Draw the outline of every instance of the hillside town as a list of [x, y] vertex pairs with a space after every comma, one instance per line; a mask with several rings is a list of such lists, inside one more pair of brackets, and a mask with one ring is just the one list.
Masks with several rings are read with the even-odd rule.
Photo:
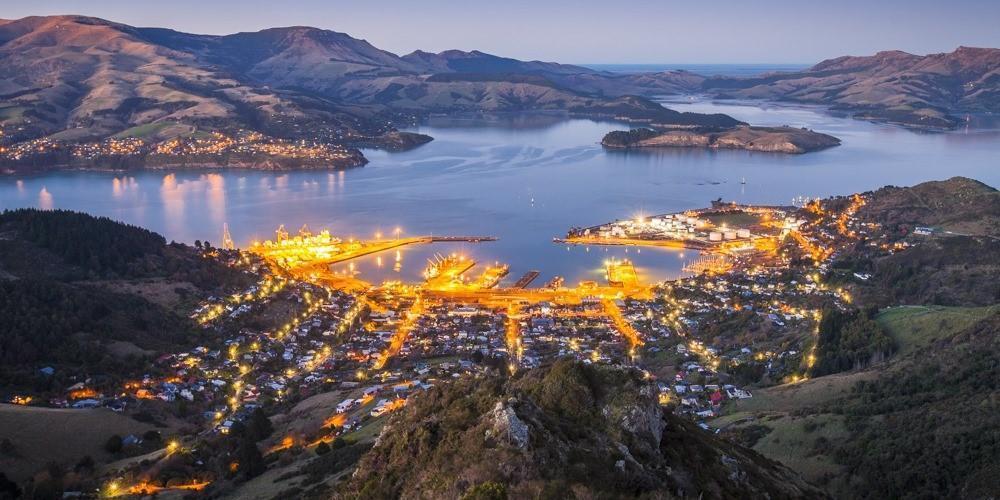
[[[650, 285], [640, 284], [630, 261], [606, 260], [606, 284], [586, 282], [570, 288], [555, 280], [541, 288], [518, 288], [535, 276], [525, 277], [512, 287], [501, 282], [507, 268], [488, 266], [489, 279], [470, 280], [462, 276], [477, 263], [457, 254], [430, 262], [422, 285], [393, 282], [364, 286], [308, 263], [313, 259], [336, 260], [392, 247], [382, 242], [342, 241], [323, 232], [319, 238], [305, 228], [295, 237], [279, 228], [276, 241], [259, 243], [247, 251], [206, 248], [206, 255], [258, 277], [255, 284], [224, 297], [208, 297], [191, 312], [191, 320], [202, 329], [213, 332], [214, 343], [157, 357], [146, 373], [115, 386], [100, 376], [81, 379], [58, 395], [13, 394], [9, 402], [88, 410], [101, 407], [150, 419], [179, 417], [203, 430], [172, 438], [190, 451], [252, 424], [258, 412], [291, 407], [330, 393], [337, 398], [320, 425], [273, 439], [265, 455], [293, 448], [311, 449], [382, 427], [386, 418], [422, 392], [448, 380], [493, 372], [515, 373], [568, 357], [587, 363], [636, 367], [657, 383], [660, 402], [703, 427], [729, 403], [752, 398], [755, 383], [804, 381], [815, 363], [818, 326], [823, 308], [847, 308], [852, 298], [843, 288], [824, 284], [830, 257], [864, 232], [871, 248], [892, 252], [902, 247], [887, 242], [872, 223], [862, 223], [852, 216], [865, 200], [855, 196], [833, 207], [814, 202], [799, 211], [728, 207], [720, 213], [730, 221], [747, 213], [771, 221], [769, 232], [735, 229], [735, 236], [707, 237], [708, 242], [747, 239], [746, 245], [705, 249], [731, 257], [726, 271], [707, 269], [684, 278]], [[665, 227], [658, 233], [639, 231], [653, 245], [660, 238], [676, 239], [679, 227], [708, 229], [716, 223], [685, 216], [654, 218], [648, 224]], [[124, 479], [142, 474], [130, 468], [111, 483], [120, 492], [166, 491], [171, 488], [140, 482], [126, 486]], [[191, 473], [183, 489], [210, 483], [208, 470]], [[123, 446], [138, 453], [148, 449], [141, 436], [125, 436]], [[596, 238], [637, 236], [634, 229], [599, 231]], [[416, 238], [395, 244], [424, 244], [431, 240]], [[59, 370], [58, 366], [42, 368], [47, 377]], [[719, 206], [704, 215], [720, 217]], [[720, 324], [742, 325], [723, 332]]]
[[49, 138], [40, 138], [8, 144], [0, 144], [0, 168], [15, 169], [20, 166], [33, 165], [45, 163], [51, 166], [65, 165], [83, 168], [99, 168], [118, 169], [137, 166], [160, 167], [205, 164], [229, 165], [233, 166], [267, 164], [274, 168], [292, 166], [323, 166], [329, 168], [343, 168], [361, 165], [365, 162], [356, 150], [337, 143], [308, 140], [293, 140], [271, 137], [255, 131], [238, 130], [233, 132], [214, 131], [161, 140], [151, 137], [128, 136], [112, 137], [97, 141], [66, 141]]

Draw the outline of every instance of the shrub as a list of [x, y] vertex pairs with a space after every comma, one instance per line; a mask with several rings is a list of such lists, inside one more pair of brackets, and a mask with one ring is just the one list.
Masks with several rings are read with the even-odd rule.
[[123, 441], [121, 436], [117, 435], [111, 435], [105, 443], [104, 448], [107, 452], [113, 454], [118, 453], [122, 450], [123, 446]]
[[317, 445], [315, 449], [315, 453], [320, 456], [327, 454], [331, 451], [331, 446], [324, 442], [322, 442]]
[[470, 488], [462, 497], [463, 500], [507, 500], [507, 493], [505, 485], [492, 481], [487, 481]]

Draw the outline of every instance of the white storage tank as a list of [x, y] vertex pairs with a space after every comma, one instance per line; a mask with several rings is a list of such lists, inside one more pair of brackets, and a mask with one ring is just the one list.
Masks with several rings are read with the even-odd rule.
[[718, 232], [710, 232], [709, 235], [709, 240], [712, 241], [721, 241], [723, 237], [722, 233]]
[[734, 231], [725, 231], [724, 234], [724, 238], [727, 240], [732, 240], [736, 239], [737, 235], [738, 234]]
[[737, 236], [740, 238], [750, 238], [751, 234], [749, 229], [738, 229], [737, 232]]

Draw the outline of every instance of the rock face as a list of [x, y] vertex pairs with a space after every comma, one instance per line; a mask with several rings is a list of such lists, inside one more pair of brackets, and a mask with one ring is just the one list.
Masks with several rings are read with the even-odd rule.
[[513, 408], [509, 406], [502, 401], [498, 401], [492, 412], [488, 416], [491, 423], [491, 428], [486, 432], [487, 438], [493, 438], [499, 440], [504, 440], [508, 444], [517, 448], [523, 448], [528, 444], [529, 438], [529, 428], [517, 415]]
[[349, 498], [460, 498], [486, 487], [505, 490], [508, 498], [537, 498], [571, 491], [576, 498], [682, 498], [826, 498], [822, 492], [806, 483], [784, 467], [753, 452], [724, 441], [663, 410], [657, 402], [655, 387], [636, 370], [593, 366], [565, 360], [548, 367], [526, 371], [508, 379], [493, 376], [461, 379], [432, 389], [392, 417], [392, 427], [381, 436], [378, 445], [362, 458], [353, 477], [341, 486], [334, 496]]
[[689, 147], [723, 149], [741, 149], [745, 150], [778, 153], [799, 154], [829, 148], [840, 144], [840, 140], [832, 136], [808, 130], [788, 127], [755, 127], [741, 126], [730, 130], [718, 131], [672, 130], [660, 132], [652, 130], [608, 133], [602, 142], [604, 146], [613, 148], [658, 147]]

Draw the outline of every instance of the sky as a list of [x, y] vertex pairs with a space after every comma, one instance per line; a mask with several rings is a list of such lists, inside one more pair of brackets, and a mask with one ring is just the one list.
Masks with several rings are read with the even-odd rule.
[[477, 50], [522, 59], [584, 64], [681, 63], [685, 64], [760, 63], [806, 64], [841, 55], [867, 55], [882, 50], [897, 49], [918, 54], [948, 52], [959, 46], [1000, 47], [1000, 0], [707, 0], [348, 0], [0, 0], [0, 18], [13, 19], [31, 15], [84, 14], [138, 26], [166, 27], [192, 33], [223, 34], [280, 26], [305, 25], [344, 32], [400, 55], [419, 49], [435, 52], [448, 49]]

